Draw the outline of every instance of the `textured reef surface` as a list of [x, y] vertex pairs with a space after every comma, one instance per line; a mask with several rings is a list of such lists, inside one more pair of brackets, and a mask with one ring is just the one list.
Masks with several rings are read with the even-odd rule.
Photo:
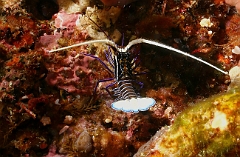
[[152, 137], [152, 141], [150, 141], [139, 149], [139, 152], [133, 157], [147, 156], [145, 157], [156, 156], [171, 156], [175, 157], [184, 156], [204, 156], [208, 157], [215, 156], [236, 156], [239, 151], [239, 121], [240, 117], [239, 113], [240, 99], [240, 92], [239, 87], [219, 95], [216, 95], [203, 101], [196, 103], [194, 106], [190, 107], [177, 116], [175, 120], [173, 125], [168, 128], [166, 127], [159, 131], [156, 135]]
[[[220, 0], [76, 0], [0, 0], [0, 126], [0, 157], [90, 157], [173, 156], [235, 156], [240, 153], [239, 133], [240, 77], [240, 39], [240, 18], [234, 6], [231, 6]], [[104, 89], [113, 81], [102, 82], [95, 88], [98, 81], [114, 77], [99, 60], [111, 68], [104, 52], [115, 51], [105, 44], [99, 43], [90, 44], [56, 52], [48, 51], [86, 41], [107, 38], [120, 45], [127, 45], [129, 41], [139, 38], [144, 38], [160, 42], [198, 57], [228, 72], [227, 76], [195, 60], [168, 50], [147, 44], [136, 44], [129, 50], [138, 65], [135, 71], [142, 74], [136, 76], [136, 80], [143, 83], [143, 88], [133, 85], [142, 97], [150, 97], [156, 100], [156, 104], [146, 111], [137, 113], [126, 113], [112, 109], [111, 104], [114, 100], [112, 89], [116, 86], [110, 87], [110, 94]]]

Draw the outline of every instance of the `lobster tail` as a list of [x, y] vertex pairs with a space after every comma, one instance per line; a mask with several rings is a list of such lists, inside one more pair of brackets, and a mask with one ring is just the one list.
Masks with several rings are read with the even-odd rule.
[[138, 96], [135, 91], [132, 85], [132, 80], [120, 80], [122, 81], [118, 81], [118, 87], [113, 90], [114, 92], [114, 96], [118, 97], [117, 98], [116, 101], [121, 100], [129, 99], [133, 98], [137, 98]]

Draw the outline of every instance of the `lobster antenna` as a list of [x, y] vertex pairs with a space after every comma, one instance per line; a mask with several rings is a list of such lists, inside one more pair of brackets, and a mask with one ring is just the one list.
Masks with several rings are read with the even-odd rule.
[[56, 49], [48, 51], [51, 53], [52, 52], [60, 51], [76, 47], [89, 44], [98, 43], [104, 43], [109, 45], [117, 49], [118, 50], [119, 50], [118, 46], [112, 41], [107, 39], [102, 39], [98, 40], [92, 40], [84, 42], [79, 43], [72, 45]]
[[110, 39], [108, 38], [110, 38], [104, 30], [99, 26], [98, 26], [96, 22], [92, 20], [89, 16], [86, 17], [96, 26], [101, 30], [108, 39], [104, 39], [92, 40], [84, 42], [79, 43], [72, 45], [56, 49], [48, 51], [51, 53], [52, 52], [60, 51], [68, 49], [75, 47], [76, 47], [84, 45], [96, 43], [104, 43], [109, 45], [115, 48], [119, 51], [119, 46], [114, 42]]
[[128, 49], [134, 45], [142, 43], [144, 43], [156, 46], [170, 50], [178, 53], [191, 58], [198, 61], [203, 63], [218, 71], [219, 71], [224, 74], [228, 74], [228, 72], [224, 71], [221, 69], [201, 59], [192, 55], [182, 51], [174, 48], [170, 46], [160, 43], [150, 40], [140, 38], [138, 39], [133, 40], [124, 48], [119, 48], [117, 49], [121, 52], [125, 52], [129, 50]]
[[87, 15], [86, 16], [96, 27], [100, 29], [100, 31], [104, 33], [105, 36], [109, 39], [111, 39], [107, 33], [93, 20]]

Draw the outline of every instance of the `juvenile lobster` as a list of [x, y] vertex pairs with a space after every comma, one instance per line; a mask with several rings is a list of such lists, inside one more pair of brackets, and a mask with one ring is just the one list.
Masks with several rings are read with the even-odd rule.
[[224, 74], [228, 73], [215, 66], [201, 59], [182, 51], [158, 42], [150, 40], [140, 38], [130, 41], [126, 47], [121, 47], [116, 44], [112, 41], [107, 39], [99, 40], [93, 40], [80, 43], [65, 47], [48, 51], [51, 52], [59, 51], [63, 50], [83, 45], [91, 44], [96, 43], [104, 43], [116, 49], [116, 54], [105, 53], [107, 59], [113, 69], [112, 71], [102, 60], [95, 56], [88, 54], [83, 54], [92, 57], [96, 59], [110, 72], [114, 74], [114, 78], [110, 78], [98, 81], [95, 90], [100, 82], [104, 82], [114, 80], [114, 82], [110, 84], [105, 88], [109, 92], [108, 88], [116, 84], [117, 84], [117, 87], [113, 89], [114, 94], [117, 98], [115, 100], [111, 105], [113, 109], [122, 111], [127, 112], [132, 112], [136, 113], [140, 111], [145, 111], [152, 107], [156, 102], [153, 98], [145, 97], [141, 97], [138, 95], [133, 87], [132, 83], [137, 82], [142, 88], [142, 83], [135, 80], [133, 72], [137, 65], [135, 63], [135, 59], [131, 59], [129, 49], [134, 45], [144, 43], [155, 46], [167, 49], [186, 56], [203, 63], [220, 72]]

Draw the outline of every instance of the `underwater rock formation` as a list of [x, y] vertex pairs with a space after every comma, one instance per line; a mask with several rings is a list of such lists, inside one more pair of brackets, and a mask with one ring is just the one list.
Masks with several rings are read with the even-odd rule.
[[[166, 139], [168, 132], [177, 134], [184, 134], [185, 139], [190, 137], [185, 134], [190, 132], [196, 143], [188, 143], [189, 139], [178, 149], [183, 150], [192, 144], [196, 144], [189, 153], [199, 153], [209, 149], [216, 151], [214, 142], [221, 143], [229, 152], [222, 150], [224, 156], [238, 151], [239, 144], [230, 148], [237, 135], [230, 131], [237, 129], [238, 119], [229, 120], [227, 116], [236, 115], [237, 110], [222, 109], [223, 101], [215, 102], [206, 105], [202, 102], [203, 108], [199, 106], [198, 111], [192, 112], [192, 105], [214, 94], [221, 93], [238, 86], [238, 82], [229, 86], [229, 76], [225, 76], [202, 64], [173, 52], [146, 44], [139, 44], [131, 47], [130, 52], [138, 65], [135, 70], [143, 75], [137, 75], [136, 80], [145, 84], [141, 89], [136, 89], [142, 97], [150, 97], [156, 100], [156, 104], [148, 110], [137, 114], [118, 112], [111, 108], [111, 103], [115, 100], [104, 89], [113, 82], [101, 82], [95, 91], [96, 83], [101, 80], [115, 77], [95, 58], [90, 55], [97, 57], [111, 69], [111, 65], [104, 55], [106, 51], [116, 54], [113, 49], [102, 43], [89, 44], [62, 51], [49, 53], [49, 50], [96, 39], [110, 39], [119, 45], [126, 46], [128, 42], [137, 38], [144, 38], [160, 42], [189, 53], [219, 67], [225, 71], [229, 71], [231, 79], [234, 83], [233, 75], [236, 79], [240, 75], [233, 72], [238, 71], [239, 60], [240, 30], [238, 25], [240, 18], [236, 13], [235, 8], [225, 4], [223, 0], [123, 0], [120, 5], [114, 6], [119, 1], [111, 0], [97, 0], [0, 0], [0, 127], [0, 140], [4, 142], [0, 143], [0, 157], [12, 156], [51, 157], [63, 157], [67, 156], [82, 157], [96, 156], [113, 157], [131, 157], [160, 129], [158, 139]], [[194, 137], [192, 132], [198, 130], [203, 124], [212, 134], [207, 134], [202, 138], [202, 132]], [[226, 98], [223, 94], [218, 96], [230, 101], [238, 91], [237, 87], [234, 93], [228, 92]], [[205, 117], [210, 115], [209, 119], [202, 117], [202, 112], [207, 109]], [[155, 150], [163, 148], [163, 144], [159, 142]], [[218, 124], [218, 119], [226, 121], [222, 125]], [[181, 139], [174, 144], [178, 145], [182, 143]], [[107, 6], [107, 2], [111, 2], [113, 6]], [[175, 140], [176, 135], [169, 138]], [[185, 127], [188, 123], [191, 129]], [[224, 137], [230, 137], [228, 142]], [[235, 70], [229, 70], [235, 66]]]
[[234, 156], [239, 153], [240, 123], [240, 114], [239, 116], [240, 108], [240, 88], [239, 79], [234, 78], [238, 85], [231, 88], [228, 92], [213, 96], [202, 101], [198, 102], [191, 107], [188, 108], [177, 116], [173, 124], [169, 127], [162, 128], [156, 135], [152, 137], [150, 141], [142, 146], [134, 156], [135, 157], [177, 157], [182, 156], [186, 157], [199, 156], [205, 157], [218, 156]]

